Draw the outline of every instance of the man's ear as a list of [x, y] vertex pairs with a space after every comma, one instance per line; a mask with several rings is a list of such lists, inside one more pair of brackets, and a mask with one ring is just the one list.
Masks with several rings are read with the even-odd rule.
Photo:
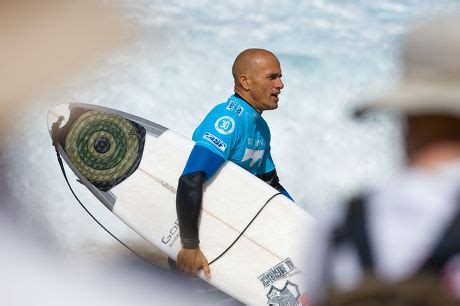
[[246, 74], [241, 74], [239, 77], [239, 80], [242, 88], [243, 87], [247, 92], [250, 88], [249, 81], [249, 79]]

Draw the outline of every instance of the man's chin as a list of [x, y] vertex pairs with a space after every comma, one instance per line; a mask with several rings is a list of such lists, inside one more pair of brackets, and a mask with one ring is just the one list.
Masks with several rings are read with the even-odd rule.
[[263, 110], [273, 110], [278, 108], [278, 98], [274, 97], [273, 97], [268, 101], [266, 101], [263, 105]]
[[270, 105], [273, 107], [270, 109], [274, 109], [278, 108], [278, 104], [279, 98], [277, 97], [272, 97]]
[[276, 103], [271, 103], [270, 106], [269, 110], [274, 110], [278, 108], [278, 104]]

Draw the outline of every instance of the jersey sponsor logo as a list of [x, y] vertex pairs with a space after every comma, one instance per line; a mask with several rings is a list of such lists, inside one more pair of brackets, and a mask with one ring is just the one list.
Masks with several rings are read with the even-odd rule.
[[296, 268], [289, 257], [258, 277], [259, 280], [265, 288], [276, 281], [277, 280], [282, 278], [286, 276], [292, 271]]
[[227, 106], [226, 109], [228, 110], [232, 110], [237, 104], [235, 101], [231, 100], [230, 101]]
[[261, 146], [265, 146], [265, 141], [263, 137], [258, 138], [260, 139], [256, 139], [255, 144], [256, 147]]
[[235, 113], [239, 116], [241, 116], [242, 112], [243, 114], [244, 108], [240, 105], [239, 105], [236, 110]]
[[223, 151], [227, 148], [227, 144], [214, 135], [208, 132], [206, 132], [203, 136], [204, 139], [208, 141], [220, 150]]
[[218, 118], [214, 125], [216, 130], [221, 134], [226, 135], [230, 134], [234, 131], [235, 127], [235, 123], [234, 119], [228, 116], [225, 116]]
[[246, 148], [244, 154], [244, 155], [241, 161], [243, 162], [249, 160], [251, 160], [249, 166], [252, 167], [257, 163], [261, 164], [264, 153], [265, 150], [257, 150]]

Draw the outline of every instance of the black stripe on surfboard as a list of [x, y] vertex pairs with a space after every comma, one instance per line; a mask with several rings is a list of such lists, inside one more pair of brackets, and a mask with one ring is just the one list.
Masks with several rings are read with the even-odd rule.
[[218, 256], [216, 258], [209, 262], [209, 265], [213, 264], [215, 262], [223, 256], [226, 252], [230, 250], [235, 243], [240, 239], [249, 227], [254, 221], [262, 211], [272, 199], [278, 195], [282, 195], [282, 193], [278, 192], [269, 198], [266, 202], [259, 210], [257, 213], [247, 225], [234, 241]]
[[142, 256], [117, 237], [104, 226], [86, 207], [80, 200], [75, 193], [68, 180], [60, 153], [58, 148], [62, 149], [60, 145], [59, 144], [55, 144], [53, 143], [56, 153], [58, 161], [59, 164], [64, 177], [67, 184], [70, 190], [75, 198], [81, 206], [92, 219], [112, 237], [122, 245], [132, 252], [133, 253], [143, 261], [154, 266], [156, 266], [154, 264]]
[[[264, 205], [262, 205], [260, 209], [255, 216], [244, 229], [240, 230], [231, 225], [214, 214], [207, 210], [203, 206], [202, 212], [207, 214], [211, 217], [214, 218], [234, 231], [238, 233], [238, 237], [236, 239], [231, 245], [233, 245], [244, 233], [244, 232], [254, 220], [260, 212], [271, 199], [276, 195], [281, 194], [278, 192], [271, 196]], [[156, 177], [144, 169], [143, 170], [140, 166], [137, 170], [145, 175], [154, 180], [170, 191], [174, 194], [176, 194], [176, 189], [168, 183], [157, 177]], [[249, 240], [261, 248], [270, 253], [281, 260], [282, 258], [272, 252], [261, 245], [256, 241], [248, 237], [245, 238]], [[223, 252], [225, 253], [228, 249]], [[217, 260], [217, 258], [214, 260], [213, 261]]]

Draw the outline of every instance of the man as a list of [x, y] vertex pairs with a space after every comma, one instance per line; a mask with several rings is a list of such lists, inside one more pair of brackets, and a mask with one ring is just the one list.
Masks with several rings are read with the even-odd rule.
[[[460, 262], [451, 259], [460, 254], [460, 57], [460, 24], [458, 15], [435, 20], [416, 29], [408, 35], [403, 55], [405, 66], [403, 83], [387, 95], [378, 98], [364, 106], [358, 113], [381, 109], [396, 113], [402, 117], [403, 139], [407, 166], [401, 174], [383, 187], [361, 195], [343, 206], [343, 210], [323, 221], [315, 236], [316, 244], [311, 249], [316, 251], [311, 260], [310, 294], [314, 305], [343, 305], [345, 298], [351, 306], [353, 298], [363, 306], [367, 302], [386, 301], [388, 297], [397, 305], [414, 305], [424, 295], [439, 296], [436, 303], [446, 305], [439, 301], [446, 290], [457, 296], [460, 292]], [[372, 288], [368, 272], [383, 282]], [[429, 274], [435, 285], [422, 287], [427, 280], [420, 276]], [[332, 294], [340, 291], [343, 295]], [[446, 288], [437, 290], [437, 286]]]
[[195, 131], [192, 138], [196, 143], [190, 155], [178, 184], [176, 204], [181, 236], [182, 248], [177, 255], [177, 266], [187, 274], [194, 274], [202, 268], [209, 279], [210, 271], [207, 260], [199, 248], [198, 221], [201, 210], [202, 192], [204, 182], [212, 177], [225, 161], [229, 160], [262, 179], [290, 198], [290, 196], [280, 184], [270, 152], [270, 132], [267, 124], [261, 116], [264, 110], [272, 110], [278, 108], [279, 94], [284, 86], [281, 80], [282, 74], [279, 61], [273, 53], [263, 49], [248, 49], [239, 54], [235, 60], [232, 69], [234, 80], [234, 94], [224, 103], [217, 105], [205, 118]]

